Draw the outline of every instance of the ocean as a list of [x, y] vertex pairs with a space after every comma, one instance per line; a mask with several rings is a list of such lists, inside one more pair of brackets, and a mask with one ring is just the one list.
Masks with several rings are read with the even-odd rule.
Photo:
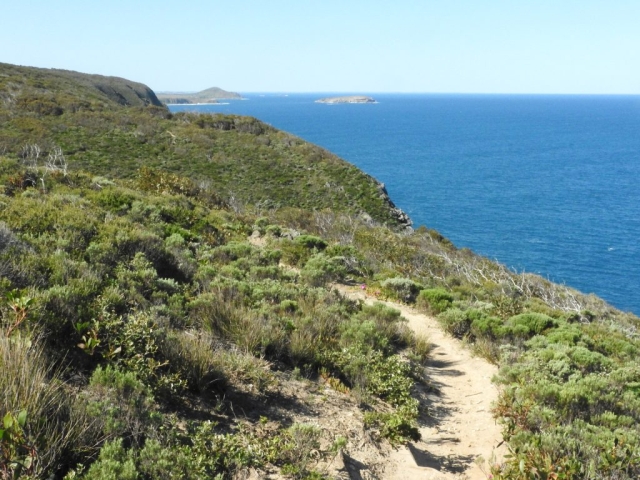
[[385, 183], [391, 199], [411, 217], [415, 226], [423, 225], [435, 229], [454, 242], [515, 269], [535, 273], [587, 293], [594, 293], [618, 308], [640, 315], [640, 96], [526, 95], [453, 95], [371, 94], [379, 103], [330, 105], [313, 103], [327, 94], [245, 94], [247, 99], [218, 105], [170, 106], [171, 111], [192, 110], [250, 115], [330, 150]]

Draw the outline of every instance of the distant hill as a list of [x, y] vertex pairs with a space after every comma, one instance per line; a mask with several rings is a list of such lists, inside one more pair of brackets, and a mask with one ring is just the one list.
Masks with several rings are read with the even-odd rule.
[[90, 104], [95, 107], [101, 103], [104, 107], [106, 102], [112, 102], [124, 106], [163, 106], [150, 88], [143, 84], [116, 77], [80, 73], [74, 71], [17, 66], [4, 63], [0, 63], [0, 101], [10, 102], [17, 101], [17, 106], [27, 110], [32, 110], [38, 113], [60, 113], [64, 111], [63, 104], [77, 104], [75, 108], [81, 106], [76, 102], [81, 99], [83, 104]]
[[224, 99], [242, 99], [242, 96], [237, 93], [226, 91], [217, 87], [212, 87], [205, 90], [195, 93], [164, 92], [158, 93], [158, 97], [164, 104], [187, 104], [210, 103], [215, 103], [219, 100]]

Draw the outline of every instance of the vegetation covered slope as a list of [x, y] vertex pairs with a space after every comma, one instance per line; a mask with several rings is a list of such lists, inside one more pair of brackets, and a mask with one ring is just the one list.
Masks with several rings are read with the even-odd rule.
[[95, 77], [74, 73], [0, 65], [0, 151], [15, 158], [45, 156], [58, 148], [70, 164], [93, 173], [121, 177], [132, 177], [141, 166], [156, 167], [186, 175], [209, 184], [223, 197], [268, 208], [291, 206], [313, 209], [331, 208], [337, 211], [366, 215], [377, 221], [389, 224], [406, 224], [408, 218], [392, 204], [380, 183], [355, 167], [324, 150], [271, 127], [253, 118], [220, 115], [172, 114], [163, 107], [156, 107], [157, 99], [148, 106], [123, 107], [121, 102], [109, 98], [101, 86], [93, 83]]
[[116, 77], [86, 74], [72, 71], [18, 66], [0, 63], [0, 100], [7, 105], [16, 105], [17, 109], [41, 115], [62, 115], [65, 111], [100, 106], [104, 107], [112, 103], [124, 106], [144, 106], [148, 105], [161, 106], [162, 104], [151, 89], [143, 84]]
[[[237, 129], [263, 123], [237, 117], [175, 116], [157, 107], [123, 108], [96, 93], [88, 109], [54, 115], [17, 109], [19, 97], [3, 97], [1, 138], [6, 146], [0, 160], [0, 292], [0, 416], [0, 471], [5, 477], [132, 478], [229, 478], [246, 468], [298, 478], [323, 478], [325, 464], [336, 451], [351, 448], [349, 440], [269, 408], [288, 403], [280, 392], [297, 378], [305, 379], [310, 396], [319, 379], [361, 404], [364, 424], [375, 440], [401, 442], [414, 438], [420, 417], [415, 382], [426, 382], [418, 367], [429, 346], [409, 332], [395, 310], [348, 301], [329, 288], [334, 281], [364, 284], [371, 294], [403, 301], [438, 316], [445, 329], [500, 366], [501, 395], [495, 410], [512, 456], [491, 467], [494, 478], [519, 479], [548, 478], [629, 479], [640, 478], [640, 319], [616, 310], [603, 301], [530, 274], [519, 274], [452, 244], [432, 230], [396, 231], [397, 223], [371, 223], [349, 205], [335, 204], [335, 210], [290, 207], [296, 198], [248, 205], [229, 198], [227, 189], [164, 171], [161, 150], [138, 150], [139, 163], [125, 164], [126, 180], [96, 175], [129, 155], [120, 142], [142, 125], [171, 126], [186, 138], [202, 136], [257, 156], [262, 135]], [[69, 130], [84, 132], [87, 150], [69, 150], [63, 139]], [[158, 126], [139, 145], [162, 145], [165, 130]], [[253, 184], [256, 196], [269, 192], [270, 177]], [[198, 169], [197, 150], [193, 162], [175, 170]], [[92, 173], [77, 171], [75, 161], [92, 168]], [[90, 152], [102, 161], [93, 164], [81, 153]], [[247, 241], [249, 234], [260, 239], [261, 248]]]
[[[412, 336], [393, 309], [350, 302], [329, 289], [331, 281], [364, 283], [371, 294], [409, 303], [439, 316], [444, 328], [502, 367], [498, 380], [503, 387], [496, 410], [513, 457], [491, 467], [495, 478], [636, 478], [640, 472], [640, 391], [638, 318], [618, 312], [596, 297], [583, 295], [533, 275], [516, 274], [467, 250], [459, 250], [434, 232], [422, 228], [408, 235], [338, 214], [287, 208], [267, 212], [267, 217], [228, 208], [215, 193], [176, 175], [145, 169], [125, 184], [49, 166], [34, 168], [6, 158], [0, 161], [0, 180], [6, 193], [0, 197], [1, 352], [3, 365], [1, 412], [9, 426], [0, 441], [5, 470], [42, 476], [54, 472], [89, 478], [146, 478], [208, 478], [254, 468], [264, 473], [277, 471], [295, 478], [323, 478], [322, 459], [352, 444], [264, 407], [287, 402], [277, 394], [294, 378], [308, 378], [310, 392], [317, 378], [354, 397], [365, 410], [364, 425], [376, 437], [399, 443], [415, 437], [419, 412], [414, 383], [425, 382], [418, 365], [429, 346]], [[248, 234], [261, 238], [262, 249], [247, 242]]]
[[[49, 167], [25, 168], [7, 159], [0, 161], [0, 181], [5, 187], [0, 202], [0, 300], [0, 414], [6, 421], [0, 440], [0, 472], [9, 477], [81, 474], [85, 465], [87, 478], [211, 478], [248, 468], [281, 471], [295, 478], [323, 478], [315, 467], [346, 444], [346, 439], [329, 435], [312, 425], [296, 423], [288, 410], [292, 400], [279, 392], [294, 378], [322, 379], [342, 393], [353, 392], [364, 409], [367, 427], [394, 442], [416, 436], [417, 401], [411, 397], [412, 386], [420, 377], [417, 367], [419, 347], [411, 360], [405, 357], [418, 345], [397, 312], [381, 305], [369, 307], [345, 299], [328, 289], [326, 284], [347, 274], [349, 250], [309, 235], [282, 235], [284, 228], [249, 214], [240, 215], [228, 210], [214, 193], [197, 187], [188, 179], [146, 169], [128, 185]], [[256, 229], [270, 238], [269, 245], [259, 249], [247, 242], [247, 236]], [[282, 263], [300, 267], [299, 273]]]

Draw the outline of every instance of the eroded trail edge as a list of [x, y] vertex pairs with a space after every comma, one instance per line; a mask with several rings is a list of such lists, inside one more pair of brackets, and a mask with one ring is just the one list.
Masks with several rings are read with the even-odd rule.
[[[425, 334], [432, 344], [432, 351], [425, 368], [432, 389], [425, 396], [427, 414], [422, 420], [420, 426], [422, 440], [408, 444], [392, 453], [384, 469], [384, 478], [389, 480], [440, 479], [486, 479], [489, 472], [489, 462], [499, 462], [505, 452], [500, 428], [491, 414], [491, 404], [498, 398], [498, 390], [490, 380], [497, 372], [497, 367], [478, 357], [474, 357], [459, 341], [451, 337], [441, 329], [436, 320], [405, 305], [382, 301], [387, 305], [400, 311], [407, 320], [410, 328], [417, 334]], [[380, 300], [368, 296], [360, 288], [341, 285], [333, 285], [345, 296], [372, 304]], [[476, 459], [480, 458], [485, 460], [484, 464]]]

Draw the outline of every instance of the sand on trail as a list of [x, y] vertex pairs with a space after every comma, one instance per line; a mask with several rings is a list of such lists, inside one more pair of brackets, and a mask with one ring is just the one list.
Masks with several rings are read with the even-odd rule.
[[[422, 439], [392, 452], [386, 462], [383, 479], [388, 480], [439, 480], [458, 479], [479, 480], [487, 478], [490, 470], [489, 461], [500, 462], [506, 450], [502, 442], [501, 430], [491, 414], [491, 405], [497, 398], [499, 392], [491, 380], [498, 368], [480, 357], [475, 357], [461, 343], [443, 331], [436, 320], [405, 305], [383, 301], [386, 305], [399, 310], [414, 333], [426, 335], [432, 345], [430, 357], [425, 366], [427, 378], [432, 388], [424, 395], [428, 415], [421, 419], [420, 428]], [[345, 296], [371, 304], [380, 300], [366, 294], [361, 288], [342, 285], [333, 285]], [[484, 464], [477, 461], [479, 456], [485, 460]]]

